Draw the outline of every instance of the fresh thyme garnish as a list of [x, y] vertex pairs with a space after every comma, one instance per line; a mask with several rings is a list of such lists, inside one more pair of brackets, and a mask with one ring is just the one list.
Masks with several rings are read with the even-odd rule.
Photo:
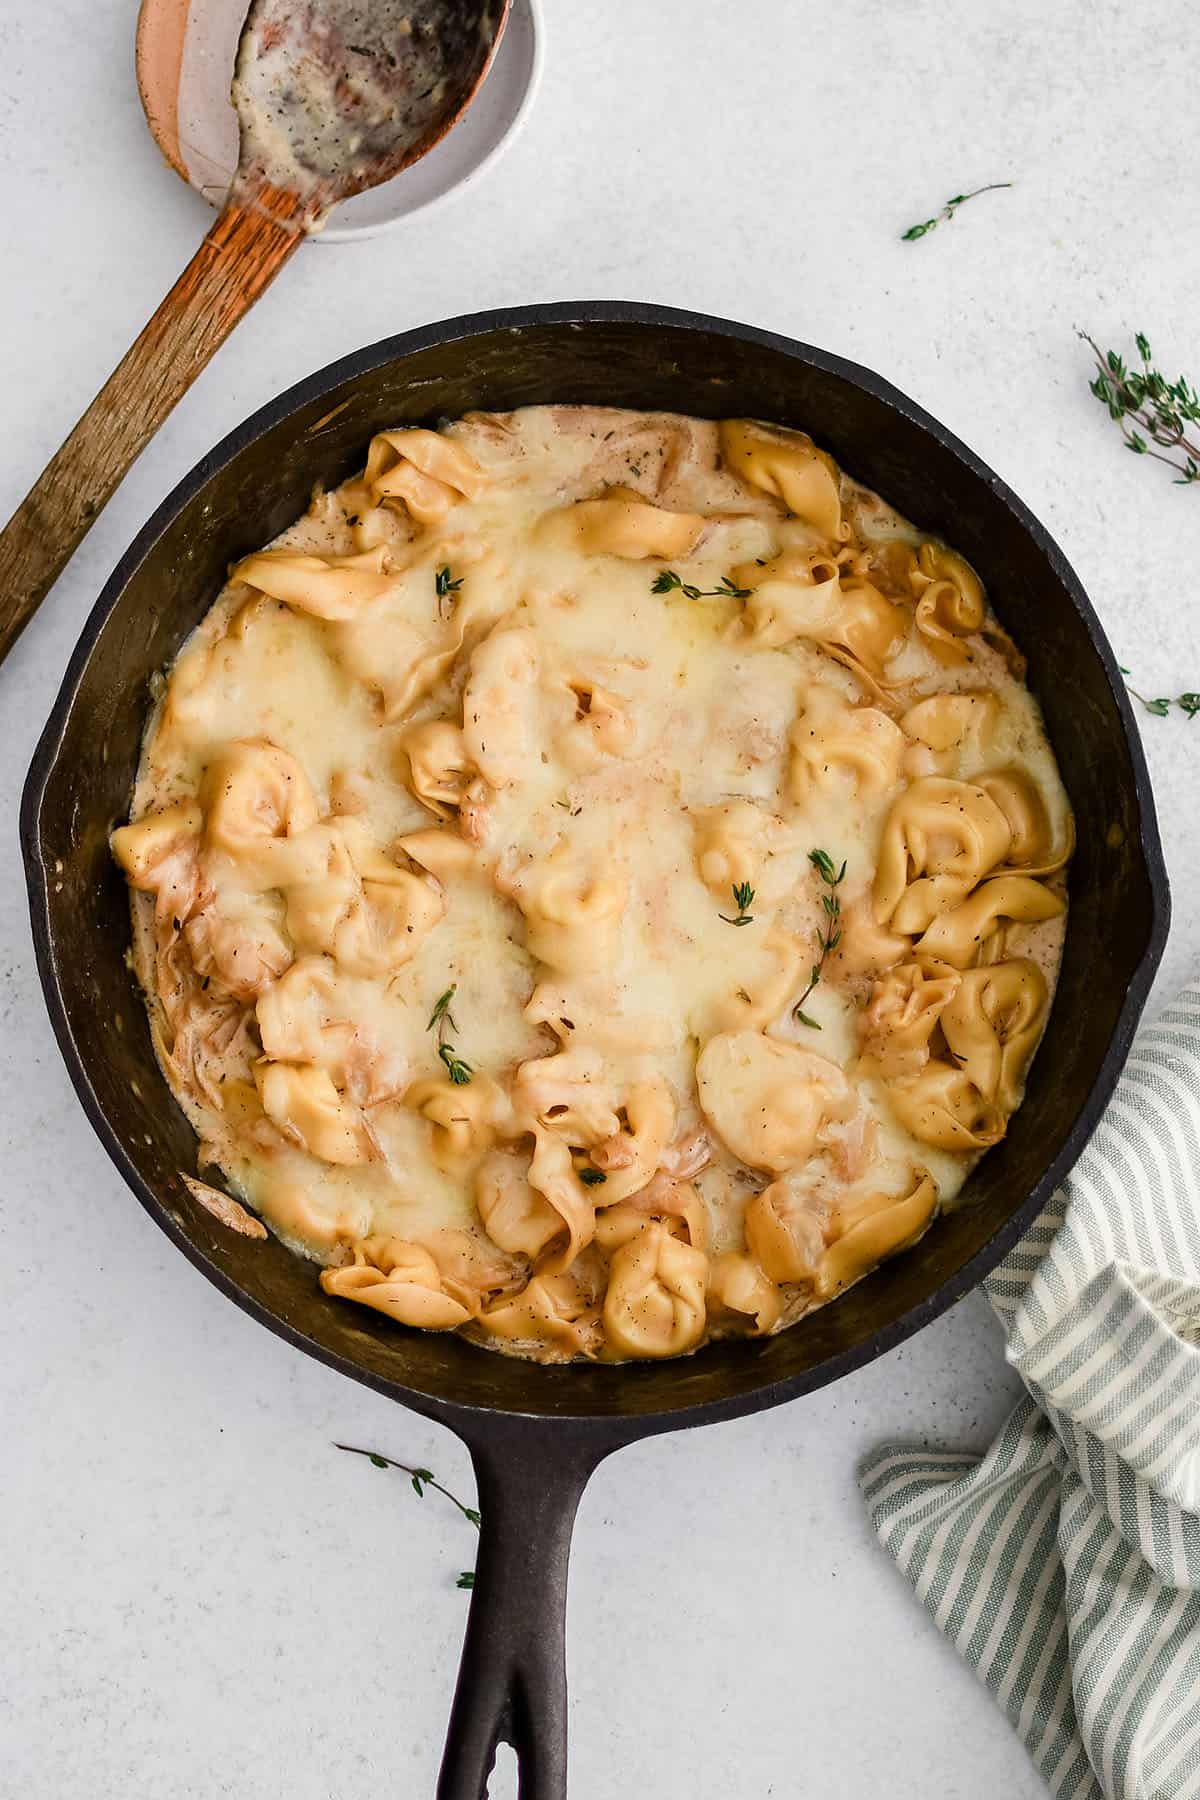
[[712, 590], [703, 590], [693, 584], [685, 583], [674, 570], [662, 570], [652, 584], [652, 593], [663, 594], [678, 590], [687, 598], [693, 600], [705, 597], [722, 597], [738, 599], [748, 598], [754, 590], [737, 587], [728, 576], [723, 577], [718, 587]]
[[952, 219], [957, 209], [968, 201], [986, 192], [1014, 187], [1012, 181], [988, 184], [964, 194], [959, 194], [949, 199], [937, 215], [923, 222], [911, 226], [901, 234], [901, 241], [914, 241], [934, 230], [941, 223]]
[[718, 915], [722, 920], [737, 926], [746, 926], [753, 922], [753, 917], [748, 910], [755, 897], [755, 889], [746, 882], [732, 886], [733, 897], [739, 913], [733, 917], [723, 914]]
[[[1200, 423], [1200, 394], [1181, 376], [1171, 384], [1152, 365], [1152, 350], [1145, 335], [1138, 332], [1134, 338], [1143, 367], [1131, 370], [1114, 350], [1103, 352], [1087, 333], [1078, 334], [1089, 345], [1096, 359], [1098, 374], [1089, 384], [1090, 391], [1105, 405], [1112, 420], [1119, 425], [1126, 445], [1135, 454], [1148, 455], [1176, 470], [1175, 485], [1187, 485], [1200, 481], [1200, 430], [1188, 437], [1186, 426]], [[1164, 449], [1182, 452], [1182, 459], [1161, 453]], [[1160, 449], [1152, 449], [1138, 425]]]
[[482, 1518], [477, 1510], [468, 1506], [436, 1479], [432, 1472], [426, 1468], [410, 1466], [377, 1452], [338, 1443], [334, 1447], [348, 1453], [366, 1456], [373, 1466], [380, 1468], [395, 1468], [408, 1475], [414, 1492], [422, 1498], [427, 1487], [439, 1492], [446, 1498], [478, 1529]]
[[450, 1004], [456, 991], [457, 984], [454, 983], [440, 995], [436, 1002], [427, 1025], [427, 1030], [431, 1030], [444, 1020], [450, 1029], [457, 1030], [455, 1022], [449, 1011]]
[[474, 1070], [472, 1065], [459, 1057], [452, 1046], [443, 1043], [438, 1045], [438, 1055], [445, 1065], [451, 1083], [455, 1085], [467, 1085], [471, 1081]]
[[[1148, 697], [1136, 690], [1127, 682], [1127, 690], [1143, 707], [1150, 714], [1157, 717], [1166, 717], [1173, 705], [1183, 712], [1190, 720], [1200, 713], [1200, 692], [1188, 691], [1175, 696]], [[1120, 665], [1120, 672], [1127, 677], [1131, 671]]]
[[819, 954], [818, 959], [811, 967], [809, 983], [793, 1009], [793, 1017], [801, 1024], [820, 1031], [821, 1024], [803, 1011], [804, 1004], [820, 981], [828, 955], [835, 949], [841, 938], [840, 916], [841, 904], [836, 889], [845, 876], [847, 864], [844, 860], [839, 870], [835, 866], [833, 861], [823, 849], [815, 849], [809, 852], [809, 860], [827, 890], [821, 894], [822, 909], [825, 915], [824, 927], [816, 933]]
[[[409, 1475], [413, 1490], [419, 1498], [424, 1498], [425, 1488], [432, 1488], [449, 1500], [477, 1530], [481, 1528], [481, 1516], [478, 1510], [463, 1503], [448, 1489], [436, 1480], [432, 1472], [425, 1468], [409, 1466], [371, 1450], [339, 1443], [333, 1447], [348, 1453], [366, 1457], [374, 1467], [383, 1469], [394, 1468]], [[462, 1589], [472, 1588], [474, 1584], [474, 1571], [463, 1571], [457, 1576], [456, 1587]]]
[[438, 611], [440, 616], [444, 611], [444, 601], [450, 596], [454, 595], [462, 586], [463, 578], [453, 579], [450, 567], [446, 564], [437, 570], [435, 577], [435, 591], [438, 602]]
[[596, 1186], [606, 1182], [607, 1178], [605, 1173], [592, 1167], [584, 1167], [578, 1171], [580, 1181], [586, 1186]]
[[455, 1085], [467, 1085], [472, 1078], [473, 1066], [458, 1056], [453, 1046], [446, 1042], [447, 1030], [457, 1032], [458, 1027], [449, 1008], [457, 987], [456, 982], [440, 995], [435, 1004], [427, 1025], [427, 1030], [437, 1030], [437, 1054], [444, 1064], [451, 1082]]

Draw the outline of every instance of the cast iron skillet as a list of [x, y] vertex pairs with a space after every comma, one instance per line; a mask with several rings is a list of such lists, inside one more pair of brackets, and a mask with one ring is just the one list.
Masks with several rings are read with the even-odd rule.
[[[1020, 501], [951, 434], [885, 381], [836, 357], [760, 330], [675, 310], [606, 303], [543, 306], [465, 317], [401, 335], [345, 358], [271, 402], [204, 459], [159, 509], [120, 562], [86, 625], [27, 779], [21, 825], [37, 957], [52, 1023], [81, 1103], [120, 1172], [168, 1237], [234, 1302], [297, 1347], [456, 1431], [471, 1449], [484, 1523], [474, 1592], [440, 1784], [440, 1800], [481, 1800], [499, 1739], [517, 1748], [522, 1800], [562, 1800], [566, 1782], [565, 1594], [570, 1534], [579, 1496], [594, 1467], [617, 1447], [655, 1433], [733, 1417], [790, 1400], [869, 1362], [936, 1317], [985, 1275], [1020, 1235], [1078, 1155], [1110, 1096], [1160, 957], [1168, 925], [1167, 887], [1148, 779], [1123, 684], [1090, 603], [1061, 553]], [[195, 1168], [196, 1141], [157, 1069], [140, 1000], [123, 959], [129, 932], [125, 887], [107, 852], [109, 828], [125, 817], [154, 673], [167, 665], [222, 586], [229, 562], [262, 545], [304, 510], [315, 480], [333, 486], [360, 465], [377, 429], [550, 400], [601, 403], [712, 416], [751, 415], [810, 429], [838, 460], [925, 529], [945, 535], [981, 572], [1001, 617], [1023, 648], [1077, 818], [1079, 847], [1071, 870], [1071, 915], [1058, 996], [1023, 1109], [968, 1183], [966, 1203], [909, 1252], [795, 1329], [767, 1341], [719, 1344], [668, 1364], [545, 1368], [481, 1351], [450, 1335], [422, 1335], [320, 1294], [311, 1264], [221, 1228], [189, 1198], [177, 1172]]]

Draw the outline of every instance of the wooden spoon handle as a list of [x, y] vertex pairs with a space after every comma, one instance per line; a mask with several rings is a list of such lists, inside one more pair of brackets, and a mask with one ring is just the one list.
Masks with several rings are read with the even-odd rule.
[[139, 454], [239, 320], [303, 240], [301, 200], [280, 190], [265, 188], [231, 198], [182, 274], [0, 534], [0, 661], [4, 657]]

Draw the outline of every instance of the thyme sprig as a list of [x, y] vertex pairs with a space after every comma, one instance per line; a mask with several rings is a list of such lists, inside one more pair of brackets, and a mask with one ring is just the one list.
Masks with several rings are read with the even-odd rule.
[[946, 202], [940, 212], [933, 217], [910, 227], [901, 234], [901, 241], [916, 241], [937, 228], [940, 223], [950, 221], [958, 208], [970, 200], [984, 193], [1014, 187], [1014, 182], [991, 183], [966, 193], [956, 195]]
[[426, 1030], [437, 1030], [437, 1053], [446, 1068], [451, 1083], [455, 1085], [468, 1085], [474, 1072], [473, 1066], [457, 1055], [455, 1048], [445, 1040], [448, 1031], [457, 1032], [458, 1027], [449, 1008], [457, 987], [456, 982], [440, 995], [434, 1006]]
[[[1200, 711], [1200, 692], [1188, 691], [1173, 697], [1169, 696], [1148, 697], [1136, 690], [1127, 682], [1127, 690], [1142, 706], [1147, 712], [1156, 717], [1167, 717], [1173, 705], [1183, 712], [1189, 720], [1195, 717]], [[1127, 677], [1130, 671], [1121, 665], [1120, 672]]]
[[820, 894], [825, 923], [817, 932], [818, 958], [811, 967], [809, 983], [793, 1008], [793, 1017], [801, 1024], [817, 1030], [822, 1029], [821, 1024], [803, 1011], [804, 1004], [821, 980], [828, 956], [837, 947], [841, 937], [841, 904], [837, 889], [845, 876], [847, 865], [844, 860], [839, 870], [824, 849], [812, 849], [809, 854], [809, 859], [826, 891]]
[[453, 1047], [444, 1043], [439, 1045], [437, 1053], [446, 1068], [450, 1081], [454, 1085], [466, 1085], [470, 1083], [474, 1072], [474, 1066], [458, 1056]]
[[[481, 1528], [481, 1516], [478, 1510], [465, 1504], [451, 1491], [438, 1481], [428, 1468], [410, 1466], [372, 1450], [335, 1442], [335, 1447], [344, 1452], [365, 1457], [375, 1468], [396, 1469], [409, 1475], [412, 1488], [418, 1498], [423, 1498], [427, 1487], [437, 1491], [450, 1501], [477, 1530]], [[456, 1587], [463, 1589], [474, 1588], [474, 1571], [461, 1571], [456, 1580]]]
[[462, 586], [464, 578], [452, 578], [451, 567], [444, 565], [435, 572], [435, 593], [437, 598], [439, 616], [443, 616], [445, 611], [444, 601], [456, 594]]
[[449, 1010], [450, 1005], [458, 985], [454, 983], [439, 996], [431, 1013], [426, 1029], [431, 1030], [444, 1024], [450, 1029], [457, 1030], [457, 1026]]
[[723, 921], [739, 927], [753, 923], [753, 915], [748, 911], [755, 898], [755, 890], [749, 883], [739, 883], [732, 887], [733, 898], [738, 910], [736, 917], [723, 914], [718, 915]]
[[[1181, 376], [1171, 383], [1154, 367], [1151, 348], [1145, 334], [1137, 332], [1135, 341], [1142, 368], [1130, 368], [1115, 350], [1102, 351], [1087, 333], [1078, 334], [1093, 352], [1098, 372], [1088, 387], [1119, 427], [1127, 448], [1137, 455], [1148, 455], [1176, 471], [1175, 485], [1187, 485], [1200, 481], [1200, 430], [1188, 434], [1188, 425], [1200, 425], [1200, 393]], [[1163, 451], [1182, 453], [1174, 456]]]
[[712, 590], [703, 590], [694, 584], [686, 583], [674, 570], [662, 570], [652, 584], [652, 592], [659, 595], [679, 590], [686, 598], [693, 600], [708, 597], [720, 597], [746, 600], [754, 590], [738, 587], [728, 575], [723, 577], [718, 587]]

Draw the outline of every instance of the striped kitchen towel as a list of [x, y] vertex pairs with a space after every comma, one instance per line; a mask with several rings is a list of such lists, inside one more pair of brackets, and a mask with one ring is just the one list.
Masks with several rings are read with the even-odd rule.
[[861, 1486], [877, 1533], [936, 1622], [996, 1697], [1055, 1795], [1080, 1800], [1200, 1800], [1200, 1042], [1200, 988], [1196, 986], [1142, 1031], [1105, 1117], [1065, 1185], [985, 1287], [1008, 1337], [1007, 1357], [1029, 1390], [983, 1459], [889, 1447], [872, 1454], [861, 1471]]

